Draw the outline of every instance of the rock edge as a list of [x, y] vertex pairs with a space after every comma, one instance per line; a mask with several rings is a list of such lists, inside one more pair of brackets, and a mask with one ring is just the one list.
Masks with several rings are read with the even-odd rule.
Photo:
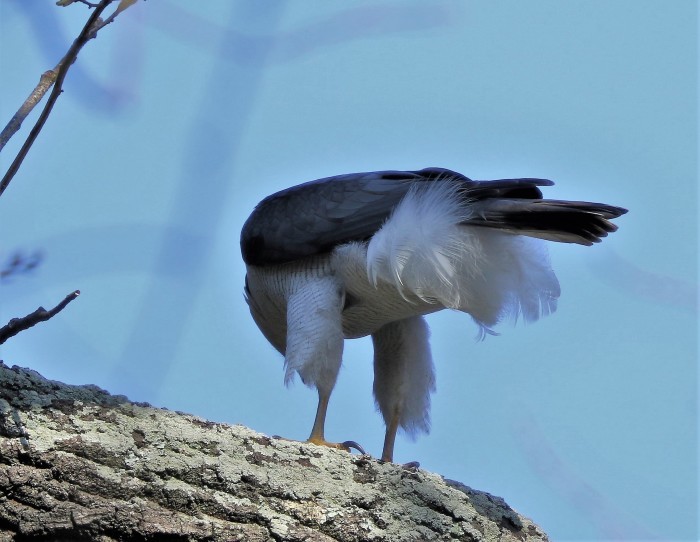
[[93, 386], [75, 386], [47, 380], [33, 370], [7, 366], [0, 361], [0, 540], [95, 540], [103, 542], [131, 540], [366, 542], [463, 541], [548, 541], [545, 532], [509, 507], [504, 500], [428, 472], [307, 444], [270, 438], [244, 427], [212, 422], [194, 416], [132, 402]]

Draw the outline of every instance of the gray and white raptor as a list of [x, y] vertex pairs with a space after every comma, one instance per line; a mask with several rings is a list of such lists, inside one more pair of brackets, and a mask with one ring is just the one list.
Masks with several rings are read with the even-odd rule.
[[276, 193], [260, 201], [242, 229], [241, 250], [247, 269], [245, 292], [252, 316], [266, 338], [284, 357], [287, 383], [298, 373], [304, 383], [318, 390], [318, 407], [309, 442], [342, 448], [347, 445], [326, 442], [323, 428], [328, 404], [341, 364], [344, 340], [371, 335], [374, 347], [374, 396], [387, 428], [381, 459], [391, 462], [398, 427], [412, 433], [429, 430], [430, 395], [435, 383], [425, 315], [450, 307], [469, 314], [485, 333], [505, 318], [533, 321], [554, 311], [560, 292], [558, 280], [551, 268], [544, 240], [592, 245], [618, 228], [610, 221], [626, 212], [624, 208], [598, 203], [542, 199], [540, 188], [554, 184], [549, 180], [531, 178], [475, 181], [448, 169], [429, 168], [418, 171], [384, 171], [342, 175], [309, 182]]

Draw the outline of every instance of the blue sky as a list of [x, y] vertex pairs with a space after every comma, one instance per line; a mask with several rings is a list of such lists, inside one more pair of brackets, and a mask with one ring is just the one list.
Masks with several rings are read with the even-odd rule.
[[[534, 0], [255, 2], [139, 2], [85, 47], [67, 78], [65, 91], [24, 165], [0, 201], [0, 259], [42, 251], [41, 267], [0, 284], [1, 321], [56, 303], [75, 288], [83, 294], [58, 317], [8, 341], [0, 350], [5, 363], [31, 367], [48, 377], [73, 384], [92, 383], [137, 400], [303, 440], [312, 423], [317, 395], [299, 383], [285, 389], [281, 359], [253, 324], [242, 296], [244, 270], [238, 246], [240, 227], [258, 201], [274, 191], [315, 178], [356, 171], [444, 166], [478, 179], [525, 176], [554, 179], [549, 198], [600, 201], [630, 208], [616, 233], [596, 247], [550, 245], [551, 258], [563, 289], [557, 313], [533, 325], [500, 328], [501, 335], [476, 343], [477, 329], [466, 315], [446, 311], [429, 317], [437, 376], [430, 436], [397, 440], [396, 461], [418, 460], [427, 469], [497, 495], [541, 525], [556, 540], [696, 540], [698, 536], [698, 320], [697, 3], [692, 0]], [[86, 7], [57, 8], [52, 1], [3, 0], [0, 6], [0, 118], [6, 123], [45, 71], [57, 63], [90, 14]], [[356, 440], [378, 456], [384, 427], [373, 406], [370, 340], [346, 341], [344, 364], [330, 407], [327, 437]], [[4, 173], [36, 113], [0, 156]]]

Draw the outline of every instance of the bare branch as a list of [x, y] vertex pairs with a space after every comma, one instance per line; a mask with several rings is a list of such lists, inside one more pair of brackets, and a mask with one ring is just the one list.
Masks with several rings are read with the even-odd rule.
[[65, 6], [78, 1], [86, 4], [94, 10], [80, 33], [66, 54], [54, 69], [46, 72], [42, 75], [40, 82], [0, 135], [0, 151], [11, 137], [18, 131], [23, 121], [52, 85], [54, 87], [41, 114], [15, 159], [0, 182], [0, 197], [18, 170], [45, 123], [54, 105], [62, 91], [62, 87], [69, 68], [75, 61], [82, 47], [102, 28], [113, 21], [117, 15], [135, 3], [136, 0], [120, 0], [119, 4], [115, 11], [105, 20], [100, 19], [100, 15], [114, 0], [101, 0], [98, 4], [76, 0], [59, 0], [58, 5]]
[[120, 0], [119, 4], [115, 10], [100, 26], [97, 30], [113, 22], [117, 15], [118, 15], [123, 11], [132, 5], [136, 3], [137, 0]]
[[92, 29], [101, 14], [113, 0], [103, 0], [91, 15], [87, 22], [67, 53], [59, 63], [57, 67], [55, 84], [50, 96], [40, 116], [21, 149], [0, 183], [0, 194], [1, 196], [18, 170], [20, 166], [44, 125], [54, 105], [62, 91], [62, 85], [69, 68], [76, 59], [80, 50], [93, 36]]
[[43, 73], [38, 84], [27, 99], [15, 114], [0, 134], [0, 151], [14, 134], [20, 129], [22, 123], [33, 109], [41, 100], [45, 94], [55, 81], [57, 74], [57, 69], [56, 68]]
[[81, 3], [86, 5], [91, 8], [94, 8], [98, 6], [98, 4], [87, 0], [58, 0], [55, 5], [62, 7], [66, 7], [74, 3]]
[[41, 306], [35, 311], [24, 317], [11, 319], [4, 327], [0, 328], [0, 344], [3, 344], [6, 340], [35, 325], [40, 322], [47, 321], [61, 311], [72, 301], [80, 295], [80, 291], [76, 290], [67, 296], [55, 307], [48, 311]]

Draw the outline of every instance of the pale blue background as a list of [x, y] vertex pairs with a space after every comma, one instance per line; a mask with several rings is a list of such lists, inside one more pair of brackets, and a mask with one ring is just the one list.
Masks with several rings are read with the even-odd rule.
[[[1, 321], [56, 303], [76, 287], [84, 293], [58, 317], [10, 340], [0, 352], [6, 363], [32, 367], [48, 377], [75, 384], [92, 383], [134, 399], [293, 438], [307, 438], [317, 396], [301, 384], [283, 388], [282, 360], [254, 326], [242, 297], [244, 271], [237, 242], [242, 223], [261, 197], [293, 184], [332, 174], [380, 169], [452, 168], [476, 179], [535, 175], [557, 181], [548, 197], [597, 200], [630, 208], [618, 222], [621, 230], [598, 247], [551, 246], [551, 255], [564, 291], [556, 314], [534, 325], [501, 328], [502, 336], [475, 343], [476, 328], [464, 314], [446, 312], [429, 317], [439, 392], [433, 397], [433, 433], [414, 442], [398, 439], [396, 461], [419, 460], [424, 468], [501, 496], [559, 540], [696, 540], [698, 500], [697, 141], [697, 4], [694, 0], [364, 1], [170, 1], [138, 3], [87, 45], [67, 78], [65, 92], [23, 168], [0, 201], [0, 258], [41, 249], [46, 258], [35, 272], [1, 283]], [[0, 4], [1, 122], [6, 122], [47, 68], [55, 66], [90, 13], [83, 5], [57, 9], [52, 0], [2, 0]], [[355, 439], [379, 455], [384, 430], [371, 396], [371, 345], [367, 339], [347, 342], [343, 371], [332, 400], [327, 433], [331, 440]], [[2, 154], [3, 173], [32, 124], [28, 123]]]

